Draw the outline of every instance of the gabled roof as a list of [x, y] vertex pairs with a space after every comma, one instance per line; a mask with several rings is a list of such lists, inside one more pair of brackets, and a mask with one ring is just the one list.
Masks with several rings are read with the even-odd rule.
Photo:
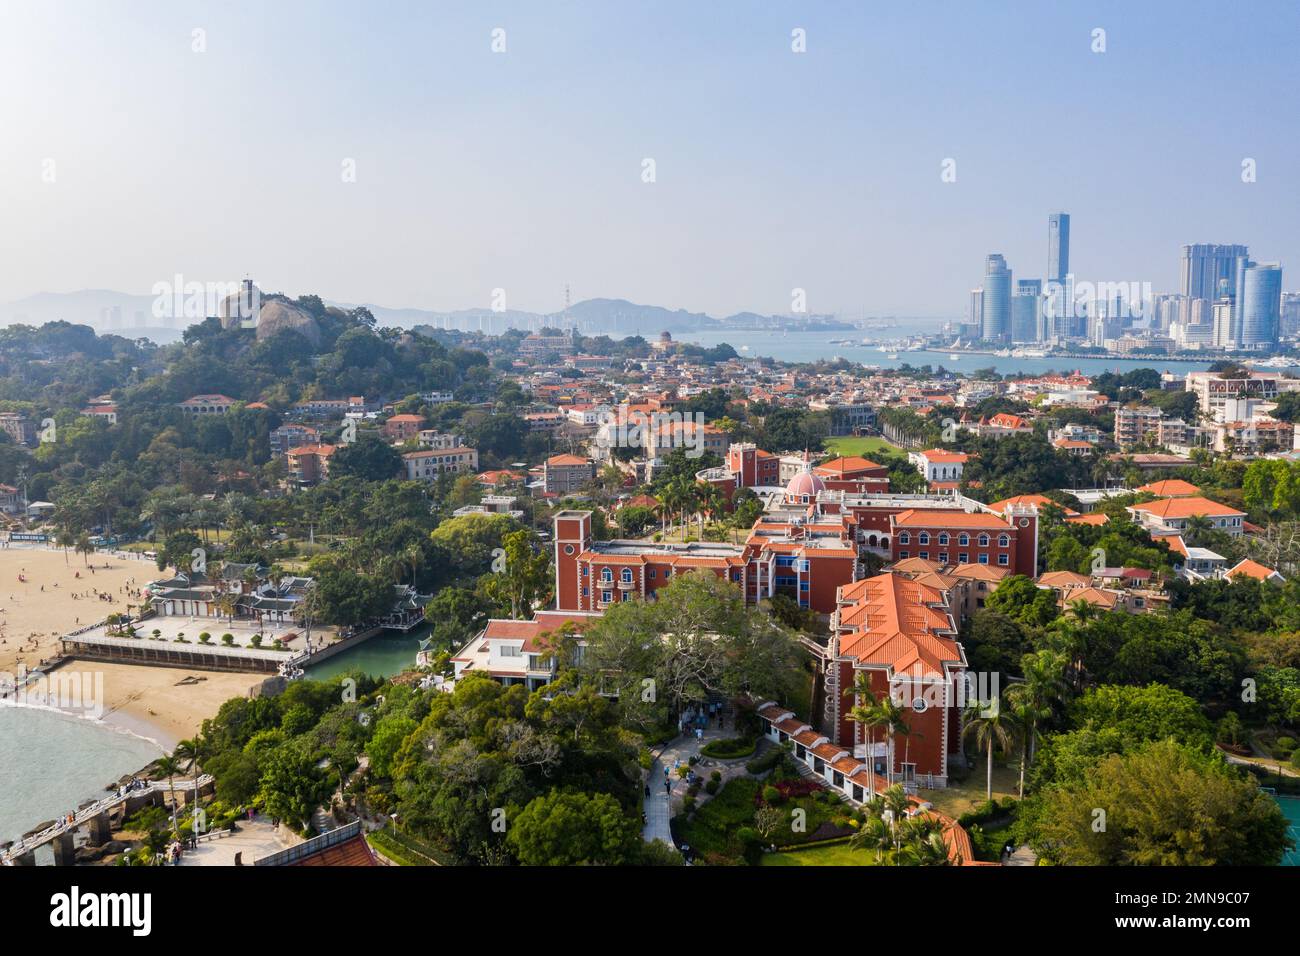
[[1239, 577], [1247, 577], [1262, 581], [1274, 579], [1281, 582], [1284, 578], [1276, 571], [1250, 559], [1244, 559], [1225, 573], [1228, 578]]
[[1149, 493], [1159, 498], [1198, 496], [1201, 488], [1181, 479], [1163, 479], [1142, 486], [1136, 489], [1139, 492]]
[[840, 624], [858, 628], [840, 639], [840, 656], [854, 659], [858, 664], [884, 666], [894, 673], [906, 673], [926, 677], [944, 677], [945, 665], [963, 664], [962, 650], [953, 638], [955, 627], [940, 591], [898, 574], [885, 573], [865, 580], [858, 603], [840, 613]]
[[1144, 512], [1160, 518], [1188, 518], [1196, 516], [1216, 517], [1245, 516], [1244, 512], [1199, 496], [1169, 498], [1129, 506], [1128, 510]]
[[893, 515], [892, 522], [896, 528], [941, 528], [1002, 530], [1010, 530], [1011, 526], [1002, 518], [997, 515], [984, 512], [967, 512], [948, 509], [925, 510], [909, 509]]
[[1090, 580], [1087, 576], [1070, 571], [1047, 571], [1038, 577], [1037, 582], [1040, 586], [1056, 589], [1085, 588], [1089, 586]]

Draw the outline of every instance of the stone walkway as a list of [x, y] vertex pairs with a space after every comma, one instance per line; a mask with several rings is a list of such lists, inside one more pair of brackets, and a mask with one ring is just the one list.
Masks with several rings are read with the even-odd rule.
[[[646, 821], [643, 830], [643, 839], [648, 842], [659, 839], [673, 847], [670, 821], [675, 811], [680, 811], [688, 784], [677, 776], [676, 767], [689, 764], [691, 756], [698, 756], [702, 747], [710, 741], [735, 737], [733, 721], [728, 720], [722, 729], [714, 724], [704, 731], [702, 739], [697, 740], [693, 732], [676, 738], [664, 746], [657, 756], [644, 779], [650, 790], [650, 795], [644, 798], [643, 805]], [[749, 758], [728, 764], [702, 757], [696, 771], [707, 779], [711, 770], [722, 771], [724, 782], [732, 777], [745, 774], [744, 764]], [[710, 797], [702, 789], [696, 799], [702, 802]], [[665, 781], [672, 785], [670, 790], [665, 787]]]

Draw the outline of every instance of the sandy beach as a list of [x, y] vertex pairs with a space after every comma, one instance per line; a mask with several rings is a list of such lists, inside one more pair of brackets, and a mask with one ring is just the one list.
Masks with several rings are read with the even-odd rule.
[[169, 752], [178, 740], [194, 737], [204, 719], [215, 715], [222, 703], [233, 697], [242, 697], [266, 678], [266, 674], [232, 673], [85, 661], [74, 661], [59, 668], [60, 680], [75, 677], [97, 682], [102, 674], [103, 710], [101, 718], [104, 722], [155, 741]]
[[[16, 547], [0, 548], [0, 671], [15, 671], [20, 662], [30, 668], [57, 653], [57, 639], [64, 634], [102, 620], [112, 612], [126, 612], [128, 602], [138, 607], [140, 590], [148, 581], [163, 577], [153, 562], [94, 553], [87, 563], [81, 555], [54, 549]], [[111, 600], [100, 599], [97, 594], [108, 594]]]
[[[58, 653], [58, 637], [140, 603], [139, 592], [145, 583], [163, 576], [151, 561], [95, 553], [87, 564], [79, 554], [64, 555], [59, 549], [0, 548], [0, 672], [16, 673], [21, 665], [30, 668]], [[203, 719], [213, 716], [227, 698], [246, 695], [266, 675], [231, 673], [74, 661], [55, 671], [62, 679], [77, 677], [98, 688], [102, 679], [102, 720], [155, 741], [170, 750], [177, 740], [195, 735]], [[112, 600], [101, 599], [96, 594], [107, 594]]]

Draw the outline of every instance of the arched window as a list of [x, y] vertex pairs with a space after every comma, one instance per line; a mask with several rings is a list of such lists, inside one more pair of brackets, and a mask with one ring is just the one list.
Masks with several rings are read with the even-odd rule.
[[998, 541], [998, 546], [1001, 548], [1006, 548], [1010, 546], [1010, 537], [1006, 534], [1000, 534]]
[[633, 579], [633, 571], [629, 568], [624, 568], [621, 573], [621, 578], [624, 583], [631, 583]]
[[918, 535], [918, 543], [922, 545], [928, 545], [930, 541], [930, 537], [928, 533], [924, 531]]
[[970, 535], [964, 532], [959, 535], [958, 541], [959, 545], [964, 547], [969, 545], [970, 541]]
[[941, 533], [938, 537], [938, 541], [939, 545], [944, 546], [948, 545], [950, 539], [948, 533]]
[[612, 581], [613, 577], [612, 570], [607, 567], [602, 569], [601, 576], [601, 581]]
[[910, 543], [910, 534], [906, 532], [902, 532], [898, 537], [898, 540], [900, 544], [906, 545]]
[[980, 547], [987, 547], [990, 543], [990, 535], [981, 533], [978, 539], [978, 543]]

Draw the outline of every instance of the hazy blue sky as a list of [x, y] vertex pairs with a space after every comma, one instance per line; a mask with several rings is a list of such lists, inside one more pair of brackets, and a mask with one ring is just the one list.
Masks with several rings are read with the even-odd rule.
[[[567, 282], [575, 299], [608, 296], [713, 312], [789, 310], [791, 288], [806, 288], [811, 311], [961, 315], [988, 252], [1004, 252], [1016, 277], [1044, 276], [1048, 212], [1072, 213], [1072, 265], [1079, 278], [1175, 286], [1182, 242], [1243, 242], [1259, 260], [1282, 260], [1286, 289], [1300, 288], [1300, 5], [1282, 2], [640, 3], [197, 2], [0, 0], [0, 302], [34, 293], [95, 287], [142, 293], [178, 272], [190, 280], [221, 282], [252, 274], [266, 289], [432, 309], [487, 307], [492, 288], [505, 288], [510, 308], [557, 310]], [[1241, 183], [1242, 158], [1257, 160], [1258, 182]], [[807, 53], [791, 53], [793, 28], [807, 30]], [[957, 183], [940, 182], [941, 161], [956, 159]], [[491, 52], [491, 30], [506, 30], [507, 53]], [[657, 183], [640, 181], [644, 157], [656, 160]], [[1091, 52], [1095, 27], [1106, 29], [1106, 53]], [[206, 30], [206, 53], [192, 52], [194, 29]], [[344, 159], [356, 160], [356, 182], [341, 181]]]

